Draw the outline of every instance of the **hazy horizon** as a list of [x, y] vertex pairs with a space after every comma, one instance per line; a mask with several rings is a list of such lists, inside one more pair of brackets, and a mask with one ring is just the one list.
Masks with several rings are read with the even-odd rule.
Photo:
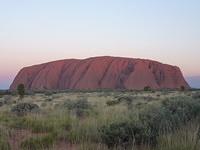
[[84, 58], [98, 56], [116, 56], [149, 59], [180, 67], [184, 75], [189, 82], [196, 85], [200, 82], [199, 78], [194, 78], [191, 80], [190, 76], [200, 76], [200, 63], [199, 59], [200, 53], [200, 1], [194, 0], [189, 1], [183, 0], [170, 0], [166, 1], [162, 0], [155, 0], [151, 1], [145, 0], [128, 0], [122, 1], [118, 0], [102, 1], [87, 0], [83, 1], [45, 0], [44, 1], [34, 0], [27, 1], [21, 0], [17, 1], [11, 0], [1, 2], [0, 9], [0, 17], [1, 21], [0, 26], [0, 89], [8, 88], [18, 71], [25, 66], [43, 63], [56, 60], [72, 58]]

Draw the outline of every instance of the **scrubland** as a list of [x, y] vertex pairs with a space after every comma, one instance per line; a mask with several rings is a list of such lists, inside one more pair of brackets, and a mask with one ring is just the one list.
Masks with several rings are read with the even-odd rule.
[[32, 92], [25, 95], [21, 100], [18, 95], [10, 93], [8, 94], [2, 92], [0, 96], [0, 149], [3, 150], [125, 150], [199, 150], [200, 144], [200, 91], [169, 91], [165, 90], [161, 91], [104, 91], [69, 91], [55, 92], [51, 91], [37, 92]]

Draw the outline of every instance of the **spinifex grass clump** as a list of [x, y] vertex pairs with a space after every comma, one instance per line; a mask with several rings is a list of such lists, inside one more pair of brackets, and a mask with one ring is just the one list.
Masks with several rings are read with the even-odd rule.
[[11, 150], [10, 144], [8, 142], [8, 134], [6, 133], [6, 129], [5, 129], [1, 127], [0, 128], [0, 150]]
[[18, 120], [13, 123], [12, 126], [13, 128], [20, 129], [26, 129], [30, 130], [35, 133], [45, 133], [51, 131], [55, 130], [54, 129], [54, 125], [50, 121], [43, 119], [45, 118], [38, 119], [40, 118], [24, 117], [22, 118], [18, 118]]
[[32, 137], [28, 139], [27, 139], [21, 143], [21, 149], [24, 150], [39, 150], [50, 149], [53, 145], [55, 141], [55, 138], [53, 134], [49, 134], [47, 135], [36, 137]]
[[71, 125], [71, 118], [66, 114], [58, 114], [54, 115], [48, 115], [44, 116], [38, 115], [31, 115], [20, 117], [19, 117], [10, 125], [12, 128], [21, 129], [26, 129], [30, 130], [34, 133], [50, 133], [48, 132], [54, 133], [60, 130], [66, 130], [70, 129]]
[[193, 121], [189, 122], [184, 126], [176, 130], [176, 132], [166, 133], [161, 134], [158, 138], [158, 144], [155, 149], [156, 150], [199, 150], [200, 144], [199, 127], [199, 123], [196, 121]]

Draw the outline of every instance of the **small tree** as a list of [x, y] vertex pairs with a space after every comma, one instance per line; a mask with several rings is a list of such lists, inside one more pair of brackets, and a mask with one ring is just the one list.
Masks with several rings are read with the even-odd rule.
[[185, 86], [181, 86], [180, 89], [180, 91], [185, 91]]
[[17, 91], [20, 97], [20, 99], [23, 99], [25, 92], [25, 88], [24, 84], [19, 84], [17, 88]]

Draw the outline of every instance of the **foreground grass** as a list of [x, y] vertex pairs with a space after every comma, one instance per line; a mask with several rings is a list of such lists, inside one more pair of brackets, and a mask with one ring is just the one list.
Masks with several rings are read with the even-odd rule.
[[11, 150], [11, 148], [8, 142], [8, 136], [7, 129], [3, 127], [0, 126], [0, 149], [3, 150]]
[[[27, 131], [31, 133], [24, 137], [18, 144], [18, 149], [30, 150], [59, 149], [66, 147], [69, 149], [92, 150], [107, 150], [112, 149], [121, 150], [125, 149], [130, 150], [197, 150], [200, 146], [199, 115], [200, 117], [200, 99], [197, 92], [165, 92], [101, 92], [85, 93], [79, 92], [77, 93], [37, 94], [25, 97], [23, 101], [17, 103], [27, 102], [31, 103], [35, 103], [39, 105], [41, 110], [36, 113], [29, 113], [25, 115], [18, 116], [10, 112], [11, 108], [16, 105], [13, 101], [17, 101], [16, 96], [9, 97], [9, 102], [0, 108], [0, 149], [5, 150], [13, 148], [10, 141], [13, 138], [10, 132], [21, 131]], [[58, 143], [64, 143], [59, 145]]]

